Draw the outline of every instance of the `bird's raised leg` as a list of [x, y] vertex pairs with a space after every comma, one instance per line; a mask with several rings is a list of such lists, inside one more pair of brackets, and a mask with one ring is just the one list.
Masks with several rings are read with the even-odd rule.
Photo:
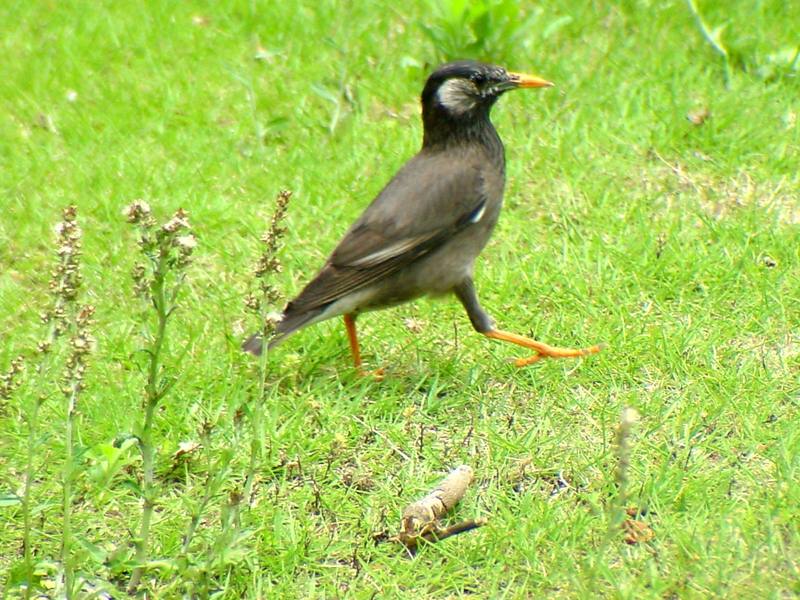
[[586, 348], [580, 349], [562, 348], [551, 346], [524, 336], [496, 329], [492, 320], [481, 307], [471, 279], [467, 278], [453, 290], [464, 307], [475, 330], [490, 338], [512, 343], [523, 347], [531, 349], [535, 352], [532, 356], [515, 359], [515, 365], [519, 367], [530, 365], [544, 358], [566, 358], [579, 357], [596, 353], [602, 349], [602, 345], [596, 345]]
[[586, 348], [578, 349], [554, 347], [527, 337], [512, 333], [494, 329], [484, 333], [487, 337], [512, 343], [527, 348], [534, 350], [536, 352], [532, 356], [515, 359], [514, 364], [518, 367], [523, 367], [534, 363], [543, 358], [573, 358], [601, 352], [603, 345], [594, 345]]
[[350, 347], [353, 358], [355, 368], [360, 375], [370, 375], [380, 380], [383, 376], [383, 369], [379, 369], [375, 371], [365, 371], [362, 367], [362, 360], [357, 335], [355, 316], [351, 314], [346, 314], [343, 316]]

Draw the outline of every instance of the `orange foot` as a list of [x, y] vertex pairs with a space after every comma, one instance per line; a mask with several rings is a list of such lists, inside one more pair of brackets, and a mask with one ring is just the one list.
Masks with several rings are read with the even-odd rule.
[[355, 368], [358, 374], [365, 377], [371, 377], [380, 382], [384, 377], [384, 369], [382, 368], [370, 371], [363, 368], [359, 344], [358, 341], [354, 315], [344, 314], [344, 320]]
[[529, 357], [519, 358], [514, 361], [515, 366], [522, 367], [530, 365], [537, 362], [543, 358], [572, 358], [584, 356], [600, 352], [605, 347], [601, 344], [581, 349], [561, 348], [548, 345], [530, 338], [512, 333], [499, 330], [492, 330], [483, 334], [490, 338], [512, 343], [527, 348], [534, 350], [536, 353]]
[[371, 377], [376, 381], [380, 381], [384, 380], [385, 372], [384, 368], [380, 368], [373, 370], [364, 369], [360, 364], [357, 368], [357, 372], [359, 376], [364, 377]]

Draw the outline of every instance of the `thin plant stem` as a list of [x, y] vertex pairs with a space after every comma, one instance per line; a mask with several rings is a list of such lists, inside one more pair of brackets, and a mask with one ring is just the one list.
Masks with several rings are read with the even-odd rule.
[[[205, 491], [192, 516], [183, 539], [181, 550], [181, 557], [187, 560], [190, 547], [201, 519], [213, 497], [219, 490], [228, 475], [232, 455], [231, 451], [224, 449], [221, 454], [219, 460], [214, 465], [209, 457], [206, 462], [207, 476]], [[203, 437], [203, 447], [210, 448], [210, 430], [206, 428]]]
[[[55, 226], [56, 238], [55, 243], [57, 259], [49, 284], [53, 300], [51, 308], [41, 316], [42, 321], [50, 326], [47, 339], [37, 343], [37, 352], [41, 357], [37, 370], [41, 381], [39, 389], [45, 389], [47, 378], [52, 375], [53, 343], [69, 331], [73, 332], [66, 361], [59, 385], [67, 400], [65, 428], [65, 441], [66, 445], [62, 476], [63, 498], [63, 518], [60, 557], [64, 573], [65, 596], [68, 600], [73, 597], [74, 572], [71, 557], [72, 542], [71, 527], [72, 479], [74, 468], [74, 450], [73, 441], [77, 399], [81, 391], [85, 367], [85, 357], [91, 350], [93, 340], [88, 332], [94, 308], [88, 305], [78, 310], [76, 300], [83, 280], [80, 273], [81, 239], [81, 230], [77, 223], [77, 208], [73, 205], [62, 209], [63, 220]], [[33, 588], [33, 553], [31, 539], [31, 495], [34, 476], [34, 457], [36, 453], [40, 408], [47, 399], [47, 395], [38, 395], [28, 417], [29, 429], [25, 481], [23, 496], [23, 519], [24, 523], [23, 542], [23, 561], [26, 579], [24, 597], [29, 599]]]
[[189, 526], [183, 540], [181, 551], [182, 555], [187, 555], [196, 531], [205, 509], [210, 501], [212, 493], [212, 487], [209, 483], [206, 487], [204, 495], [190, 521]]
[[153, 291], [153, 305], [157, 313], [158, 322], [152, 348], [149, 352], [150, 357], [146, 390], [145, 418], [139, 442], [143, 461], [143, 473], [142, 494], [143, 500], [142, 517], [139, 535], [135, 543], [137, 564], [130, 581], [128, 591], [134, 594], [140, 584], [148, 554], [150, 527], [155, 504], [154, 491], [154, 460], [155, 450], [152, 438], [153, 421], [158, 403], [161, 397], [160, 366], [161, 355], [165, 339], [167, 323], [170, 313], [166, 305], [165, 282], [165, 257], [161, 254], [154, 274]]
[[64, 569], [65, 581], [65, 593], [68, 600], [73, 597], [72, 593], [74, 576], [71, 560], [71, 549], [72, 545], [71, 532], [72, 484], [72, 479], [74, 464], [73, 436], [76, 404], [79, 384], [75, 383], [71, 386], [70, 395], [68, 401], [65, 428], [65, 456], [63, 478], [63, 527], [61, 553], [61, 561]]
[[245, 483], [243, 487], [243, 496], [246, 502], [250, 501], [253, 486], [259, 462], [263, 458], [264, 438], [263, 415], [264, 399], [266, 390], [267, 376], [267, 364], [268, 352], [266, 348], [259, 360], [259, 369], [258, 391], [255, 402], [251, 405], [252, 413], [251, 417], [252, 421], [253, 432], [251, 440], [251, 450]]
[[61, 559], [64, 570], [65, 595], [68, 600], [74, 596], [75, 576], [72, 555], [73, 542], [72, 535], [72, 525], [73, 479], [75, 471], [75, 458], [74, 439], [78, 424], [77, 403], [83, 387], [84, 372], [86, 367], [85, 358], [90, 351], [94, 340], [90, 334], [91, 319], [94, 312], [94, 307], [86, 304], [74, 316], [72, 323], [74, 333], [70, 341], [70, 352], [62, 378], [63, 392], [66, 397], [65, 442], [65, 457], [63, 471], [63, 527], [61, 551]]
[[292, 194], [289, 190], [281, 190], [277, 196], [275, 208], [268, 229], [261, 239], [264, 246], [255, 270], [255, 275], [260, 293], [258, 297], [249, 296], [246, 301], [247, 309], [258, 315], [260, 323], [260, 338], [263, 345], [258, 366], [258, 382], [256, 399], [251, 405], [251, 420], [253, 431], [249, 463], [243, 491], [244, 500], [249, 503], [258, 465], [264, 454], [264, 436], [263, 409], [267, 386], [268, 362], [268, 341], [275, 328], [277, 321], [270, 311], [274, 310], [275, 304], [280, 298], [280, 294], [270, 281], [271, 277], [282, 270], [278, 255], [281, 239], [286, 230], [282, 223], [286, 215], [286, 210]]
[[631, 439], [632, 430], [639, 417], [637, 411], [631, 408], [623, 408], [616, 434], [615, 447], [617, 462], [615, 473], [615, 483], [616, 493], [611, 500], [609, 514], [609, 526], [607, 536], [608, 541], [619, 536], [619, 532], [625, 518], [628, 498], [628, 485], [631, 451]]
[[38, 415], [42, 403], [40, 399], [36, 399], [29, 418], [28, 429], [27, 455], [23, 496], [23, 556], [27, 584], [25, 588], [24, 599], [28, 600], [31, 596], [33, 573], [33, 563], [31, 537], [31, 531], [32, 527], [30, 506], [31, 502], [34, 457], [36, 449], [36, 438], [38, 430]]
[[165, 378], [162, 359], [167, 333], [167, 323], [177, 306], [178, 291], [184, 280], [184, 271], [190, 263], [191, 255], [197, 243], [190, 226], [187, 213], [179, 208], [169, 220], [157, 228], [149, 204], [138, 199], [122, 211], [129, 224], [138, 225], [140, 233], [139, 245], [146, 260], [142, 263], [135, 263], [132, 274], [136, 293], [150, 303], [156, 314], [156, 327], [147, 338], [145, 350], [149, 357], [144, 393], [144, 418], [139, 437], [139, 446], [142, 458], [142, 483], [141, 487], [142, 513], [138, 535], [134, 540], [136, 566], [133, 571], [128, 586], [128, 593], [133, 594], [138, 592], [149, 556], [150, 531], [157, 497], [157, 488], [155, 480], [155, 467], [156, 447], [153, 440], [153, 426], [158, 405], [169, 390], [174, 380]]

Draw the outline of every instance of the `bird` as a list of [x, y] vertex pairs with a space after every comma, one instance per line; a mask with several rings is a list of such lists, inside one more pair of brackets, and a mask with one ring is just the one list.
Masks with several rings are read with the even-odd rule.
[[[579, 349], [555, 347], [499, 328], [480, 304], [473, 280], [474, 262], [491, 237], [501, 211], [505, 181], [505, 148], [489, 117], [492, 108], [501, 96], [510, 90], [553, 87], [553, 83], [537, 76], [509, 71], [503, 67], [473, 60], [460, 60], [441, 65], [430, 74], [421, 93], [423, 136], [421, 149], [400, 169], [351, 226], [312, 280], [286, 305], [268, 347], [273, 348], [294, 333], [313, 324], [335, 317], [343, 317], [355, 368], [364, 374], [355, 318], [363, 312], [390, 307], [425, 296], [455, 295], [463, 306], [474, 330], [484, 336], [532, 350], [532, 354], [514, 360], [518, 367], [528, 366], [544, 358], [580, 357], [601, 351], [601, 344]], [[254, 334], [242, 344], [243, 350], [261, 356], [264, 344], [259, 334]]]

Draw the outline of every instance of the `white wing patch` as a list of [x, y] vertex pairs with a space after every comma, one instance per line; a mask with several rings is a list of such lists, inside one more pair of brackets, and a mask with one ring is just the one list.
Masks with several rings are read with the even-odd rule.
[[470, 217], [469, 222], [473, 224], [479, 222], [485, 213], [486, 205], [484, 202], [479, 209]]
[[363, 268], [376, 265], [398, 256], [412, 249], [419, 244], [428, 239], [428, 236], [419, 236], [412, 238], [406, 238], [385, 247], [370, 254], [351, 262], [346, 266]]
[[453, 113], [458, 114], [463, 114], [473, 109], [476, 104], [477, 89], [472, 82], [464, 78], [452, 78], [447, 80], [438, 88], [436, 96], [438, 101], [444, 108]]

